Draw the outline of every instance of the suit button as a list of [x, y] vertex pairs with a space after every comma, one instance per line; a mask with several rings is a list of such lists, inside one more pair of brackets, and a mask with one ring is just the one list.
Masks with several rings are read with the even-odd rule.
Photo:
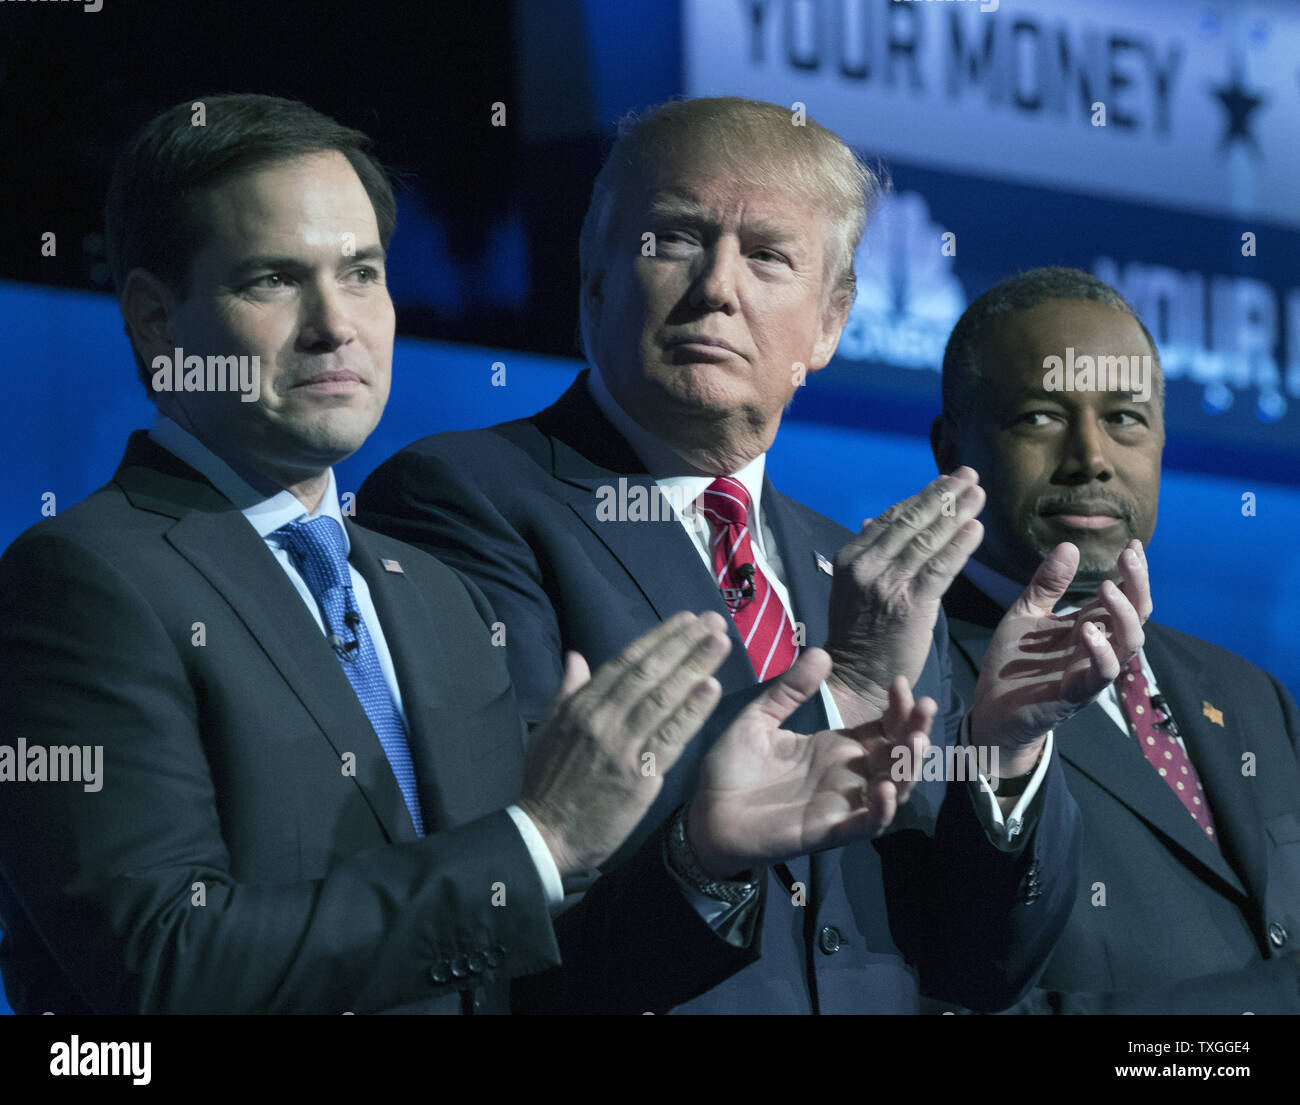
[[466, 958], [468, 969], [473, 973], [481, 973], [486, 965], [486, 959], [484, 955], [478, 952], [474, 952], [469, 954]]
[[835, 926], [827, 925], [822, 928], [818, 935], [818, 944], [822, 952], [828, 955], [832, 955], [839, 951], [843, 943], [840, 931]]
[[1269, 924], [1268, 928], [1268, 932], [1270, 940], [1275, 947], [1280, 948], [1286, 943], [1288, 937], [1288, 933], [1286, 929], [1281, 923], [1274, 921]]
[[450, 967], [446, 960], [440, 960], [431, 968], [429, 973], [431, 981], [436, 984], [442, 984], [447, 982], [451, 979]]
[[452, 961], [450, 969], [452, 976], [459, 979], [468, 977], [470, 973], [467, 956], [462, 953]]
[[494, 967], [501, 965], [505, 958], [506, 954], [506, 947], [498, 942], [483, 953], [487, 966]]

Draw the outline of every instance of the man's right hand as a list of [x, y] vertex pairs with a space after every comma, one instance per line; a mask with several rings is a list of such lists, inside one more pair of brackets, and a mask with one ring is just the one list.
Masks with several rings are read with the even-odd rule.
[[827, 684], [845, 724], [851, 727], [880, 718], [889, 707], [889, 687], [899, 674], [912, 686], [919, 678], [930, 649], [943, 595], [982, 539], [984, 529], [977, 519], [986, 497], [974, 469], [963, 467], [936, 479], [916, 495], [897, 504], [864, 525], [861, 533], [837, 553], [830, 602], [829, 635], [825, 646], [834, 663]]
[[592, 675], [583, 657], [574, 651], [567, 654], [564, 678], [548, 723], [535, 734], [526, 759], [523, 795], [519, 804], [537, 826], [563, 875], [599, 865], [617, 849], [646, 814], [661, 789], [663, 778], [721, 698], [721, 686], [712, 676], [731, 648], [725, 619], [713, 611], [700, 616], [683, 611], [636, 640]]

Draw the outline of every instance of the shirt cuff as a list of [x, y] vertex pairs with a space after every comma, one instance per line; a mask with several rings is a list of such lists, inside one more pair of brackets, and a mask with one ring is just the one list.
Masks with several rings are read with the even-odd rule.
[[[1034, 803], [1047, 772], [1052, 754], [1054, 742], [1053, 732], [1049, 731], [1046, 736], [1042, 755], [1035, 771], [1024, 791], [1010, 813], [1004, 816], [987, 778], [981, 773], [972, 785], [976, 788], [972, 795], [976, 812], [991, 841], [1001, 850], [1012, 851], [1019, 847], [1018, 838], [1029, 833], [1036, 822], [1038, 810]], [[960, 745], [969, 746], [970, 713], [963, 718], [959, 736]]]
[[539, 874], [550, 910], [554, 911], [564, 904], [565, 898], [563, 883], [558, 867], [543, 837], [530, 817], [517, 805], [509, 805], [506, 810], [519, 832]]
[[669, 875], [678, 886], [687, 902], [702, 920], [718, 933], [724, 926], [733, 926], [737, 919], [752, 907], [758, 896], [757, 884], [752, 892], [739, 902], [733, 904], [711, 897], [684, 881], [665, 860], [665, 866]]

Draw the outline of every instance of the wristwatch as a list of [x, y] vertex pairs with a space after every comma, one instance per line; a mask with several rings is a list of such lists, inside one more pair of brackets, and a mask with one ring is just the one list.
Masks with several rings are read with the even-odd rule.
[[996, 797], [1014, 797], [1023, 794], [1040, 765], [1046, 745], [1044, 743], [1040, 748], [1039, 754], [1033, 766], [1028, 772], [1018, 776], [1000, 779], [994, 775], [989, 778], [989, 786]]
[[664, 857], [669, 870], [688, 886], [707, 896], [732, 905], [742, 902], [757, 889], [758, 880], [719, 880], [714, 878], [701, 867], [698, 856], [687, 835], [686, 828], [689, 802], [675, 812], [667, 829], [664, 840]]

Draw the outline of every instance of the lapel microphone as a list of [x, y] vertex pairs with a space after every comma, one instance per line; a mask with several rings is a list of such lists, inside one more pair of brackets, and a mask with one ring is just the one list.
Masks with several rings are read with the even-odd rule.
[[1170, 706], [1164, 696], [1157, 693], [1150, 698], [1152, 707], [1159, 712], [1163, 720], [1154, 722], [1155, 727], [1166, 731], [1173, 737], [1181, 739], [1181, 734], [1174, 720]]
[[735, 570], [735, 577], [739, 579], [741, 585], [737, 587], [725, 587], [721, 588], [722, 595], [729, 609], [734, 613], [745, 606], [754, 596], [755, 590], [754, 581], [755, 567], [753, 563], [745, 563], [737, 566]]

